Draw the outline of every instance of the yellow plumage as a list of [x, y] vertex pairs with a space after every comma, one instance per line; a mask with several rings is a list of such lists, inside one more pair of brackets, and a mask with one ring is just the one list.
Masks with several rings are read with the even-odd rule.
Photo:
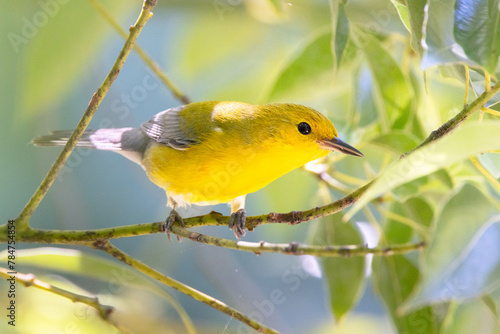
[[149, 177], [154, 183], [166, 190], [168, 195], [178, 198], [182, 197], [187, 204], [194, 203], [212, 204], [228, 202], [239, 196], [254, 192], [265, 186], [277, 178], [302, 165], [329, 153], [318, 145], [313, 138], [302, 135], [296, 129], [299, 122], [306, 121], [313, 126], [317, 125], [318, 139], [331, 138], [338, 136], [332, 123], [323, 116], [309, 108], [293, 105], [271, 105], [259, 107], [247, 104], [222, 102], [222, 103], [204, 103], [201, 107], [197, 104], [192, 104], [180, 112], [180, 117], [186, 120], [185, 130], [194, 129], [198, 130], [197, 136], [203, 144], [193, 146], [186, 150], [177, 150], [155, 142], [146, 151], [142, 162]]
[[[339, 140], [335, 127], [325, 116], [311, 108], [293, 104], [252, 105], [247, 103], [210, 101], [191, 104], [167, 110], [158, 114], [139, 128], [107, 129], [86, 132], [78, 145], [115, 151], [140, 164], [152, 182], [166, 190], [169, 202], [174, 208], [178, 205], [195, 203], [202, 204], [231, 203], [232, 219], [236, 218], [238, 229], [234, 231], [238, 238], [244, 233], [244, 196], [262, 188], [277, 178], [310, 161], [326, 155], [334, 149], [352, 155], [363, 156], [359, 151]], [[63, 131], [35, 139], [34, 145], [60, 145], [66, 142], [69, 131]], [[179, 218], [174, 210], [167, 223]]]

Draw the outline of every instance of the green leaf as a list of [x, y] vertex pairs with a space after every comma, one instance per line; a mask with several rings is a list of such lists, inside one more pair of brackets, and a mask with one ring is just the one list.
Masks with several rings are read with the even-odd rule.
[[349, 21], [346, 14], [345, 9], [345, 4], [340, 0], [331, 0], [330, 2], [332, 21], [332, 45], [333, 47], [332, 52], [333, 62], [336, 69], [340, 66], [343, 54], [347, 44], [349, 37]]
[[399, 312], [399, 308], [411, 292], [418, 281], [419, 277], [419, 269], [409, 260], [400, 254], [393, 256], [382, 256], [374, 257], [373, 262], [373, 283], [375, 292], [382, 298], [390, 314], [398, 333], [417, 334], [424, 333], [429, 334], [438, 333], [441, 322], [434, 307], [426, 307], [403, 315]]
[[[364, 290], [365, 284], [365, 257], [343, 258], [335, 258], [322, 258], [320, 261], [329, 288], [330, 302], [331, 307], [336, 320], [340, 322], [343, 318], [358, 302]], [[310, 238], [314, 244], [325, 245], [356, 245], [360, 246], [364, 244], [363, 238], [359, 230], [356, 225], [350, 222], [346, 223], [342, 222], [342, 215], [339, 213], [322, 219], [320, 223], [316, 225], [313, 231], [310, 235]]]
[[461, 46], [468, 57], [487, 70], [491, 75], [495, 72], [500, 54], [500, 0], [479, 0], [475, 1], [463, 0], [456, 0], [454, 14], [454, 36], [457, 43]]
[[[422, 198], [412, 198], [403, 203], [394, 202], [390, 205], [389, 211], [402, 217], [411, 220], [413, 223], [405, 223], [395, 219], [388, 217], [384, 226], [385, 234], [388, 244], [398, 244], [410, 242], [415, 232], [420, 240], [424, 237], [418, 233], [420, 232], [426, 232], [432, 220], [433, 214], [433, 208]], [[417, 226], [416, 227], [412, 225], [414, 222]]]
[[308, 41], [302, 51], [287, 64], [277, 79], [270, 92], [268, 100], [277, 100], [281, 97], [297, 94], [304, 96], [325, 89], [325, 87], [331, 87], [334, 78], [333, 73], [333, 64], [331, 45], [332, 36], [330, 32], [323, 32], [315, 36], [312, 40]]
[[414, 50], [422, 57], [424, 51], [422, 46], [423, 32], [423, 27], [425, 16], [424, 8], [427, 3], [427, 0], [407, 0], [406, 2], [407, 6], [411, 36], [411, 44]]
[[426, 186], [429, 182], [429, 177], [425, 176], [418, 178], [409, 182], [392, 189], [392, 193], [396, 200], [401, 201], [401, 202], [418, 195], [421, 194], [421, 189]]
[[391, 0], [391, 1], [396, 8], [398, 12], [399, 16], [405, 27], [411, 33], [411, 29], [409, 15], [407, 7], [404, 1], [396, 0]]
[[387, 168], [374, 182], [357, 203], [353, 205], [346, 215], [346, 219], [350, 218], [360, 209], [373, 199], [383, 194], [388, 192], [398, 186], [420, 177], [434, 172], [439, 169], [463, 160], [473, 155], [483, 152], [500, 148], [500, 122], [496, 121], [484, 121], [481, 123], [473, 123], [464, 125], [454, 131], [450, 134], [423, 147], [415, 151], [406, 157], [395, 162]]
[[[457, 79], [460, 83], [464, 84], [465, 82], [465, 66], [462, 64], [446, 64], [440, 66], [439, 69], [440, 74], [445, 78], [452, 78]], [[469, 71], [469, 72], [471, 76], [469, 80], [474, 84], [474, 79], [472, 75], [471, 75], [473, 71]], [[484, 76], [482, 76], [481, 79], [482, 87], [480, 88], [484, 90]]]
[[[108, 282], [112, 285], [133, 286], [140, 289], [146, 289], [151, 291], [162, 298], [174, 308], [182, 319], [189, 333], [194, 333], [195, 331], [191, 320], [181, 305], [169, 294], [151, 279], [134, 269], [119, 262], [110, 260], [84, 252], [78, 250], [46, 247], [46, 248], [25, 249], [16, 251], [16, 257], [23, 266], [37, 267], [46, 270], [52, 270], [82, 277], [86, 277], [103, 281]], [[0, 258], [5, 264], [8, 254], [7, 250], [0, 252]]]
[[496, 303], [492, 295], [485, 295], [483, 296], [482, 296], [481, 300], [490, 311], [496, 316], [498, 313], [498, 308]]
[[455, 185], [454, 181], [446, 169], [441, 169], [434, 173], [433, 176], [438, 180], [447, 188], [446, 191], [451, 190], [454, 186]]
[[374, 102], [374, 81], [367, 66], [363, 65], [356, 73], [356, 80], [353, 98], [353, 109], [356, 110], [355, 116], [359, 117], [358, 126], [363, 127], [369, 124], [376, 123], [377, 121], [377, 109]]
[[493, 314], [486, 304], [480, 300], [474, 300], [474, 301], [457, 305], [452, 317], [453, 321], [448, 322], [442, 333], [445, 334], [468, 334], [472, 333], [491, 334], [495, 334], [500, 332], [500, 326], [496, 314]]
[[497, 179], [500, 178], [500, 154], [496, 153], [486, 153], [478, 156], [478, 159], [485, 168], [491, 173], [493, 177]]
[[[413, 231], [412, 227], [397, 220], [389, 217], [387, 217], [384, 227], [385, 235], [387, 239], [387, 243], [392, 244], [401, 244], [409, 242], [413, 236]], [[403, 205], [397, 202], [392, 202], [388, 210], [392, 213], [397, 214], [401, 216], [404, 211]]]
[[416, 137], [404, 131], [400, 131], [396, 130], [384, 135], [379, 136], [372, 141], [375, 144], [382, 146], [387, 149], [392, 151], [399, 156], [400, 155], [412, 149], [418, 145], [419, 141]]
[[407, 119], [411, 113], [411, 105], [413, 96], [406, 78], [401, 71], [400, 67], [392, 57], [388, 50], [382, 46], [381, 42], [373, 37], [358, 31], [355, 38], [358, 45], [364, 54], [365, 58], [369, 65], [374, 81], [374, 93], [375, 101], [379, 114], [379, 119], [382, 123], [382, 129], [386, 131], [393, 127], [400, 129], [404, 128]]
[[469, 60], [456, 51], [458, 46], [454, 39], [453, 33], [454, 17], [454, 1], [428, 0], [427, 5], [426, 20], [424, 20], [423, 30], [425, 38], [424, 49], [424, 56], [422, 59], [421, 66], [424, 70], [432, 66], [448, 63], [456, 63], [461, 61], [472, 64]]
[[444, 202], [445, 203], [436, 218], [433, 236], [423, 254], [421, 267], [422, 271], [422, 280], [417, 291], [407, 303], [406, 308], [413, 308], [440, 302], [459, 299], [472, 298], [497, 287], [500, 282], [500, 250], [498, 246], [500, 242], [500, 220], [499, 209], [480, 191], [474, 186], [467, 184], [453, 192]]
[[427, 192], [436, 194], [442, 194], [446, 193], [453, 188], [454, 183], [449, 174], [445, 169], [441, 169], [431, 174], [418, 178], [397, 187], [392, 190], [392, 194], [398, 201], [402, 202], [412, 198], [417, 197]]
[[270, 5], [276, 12], [277, 13], [282, 13], [283, 11], [283, 9], [282, 0], [268, 0], [268, 1]]

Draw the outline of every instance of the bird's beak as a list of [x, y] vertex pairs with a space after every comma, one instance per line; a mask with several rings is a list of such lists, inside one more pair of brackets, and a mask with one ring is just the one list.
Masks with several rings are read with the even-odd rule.
[[364, 156], [362, 153], [355, 148], [344, 142], [335, 136], [333, 139], [317, 140], [319, 141], [317, 141], [322, 149], [324, 149], [332, 151], [338, 151], [345, 154], [362, 157]]

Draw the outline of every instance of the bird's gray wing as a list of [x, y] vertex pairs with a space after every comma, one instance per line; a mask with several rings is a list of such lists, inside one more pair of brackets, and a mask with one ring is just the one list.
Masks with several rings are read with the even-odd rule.
[[142, 124], [141, 128], [146, 134], [150, 138], [155, 141], [169, 146], [178, 150], [187, 150], [189, 147], [198, 143], [198, 141], [194, 138], [187, 136], [181, 127], [181, 120], [179, 114], [184, 108], [186, 106], [178, 106], [180, 107], [171, 108], [157, 114], [148, 121]]

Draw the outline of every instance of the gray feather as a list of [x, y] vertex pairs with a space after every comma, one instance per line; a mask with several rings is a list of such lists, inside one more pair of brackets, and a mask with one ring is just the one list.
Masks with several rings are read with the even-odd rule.
[[[76, 146], [83, 147], [114, 151], [141, 165], [141, 161], [148, 146], [152, 140], [171, 147], [178, 150], [185, 150], [199, 142], [194, 138], [189, 138], [184, 132], [181, 127], [179, 112], [184, 109], [184, 105], [176, 108], [171, 108], [157, 114], [153, 118], [141, 125], [141, 128], [130, 128], [86, 130], [83, 134]], [[73, 131], [69, 130], [53, 131], [48, 135], [35, 138], [32, 142], [35, 146], [65, 146]]]
[[[84, 132], [76, 146], [79, 147], [93, 148], [101, 150], [107, 150], [114, 151], [139, 164], [140, 164], [144, 153], [150, 140], [140, 128], [120, 128], [118, 129], [110, 129], [88, 130]], [[73, 131], [71, 130], [64, 130], [62, 131], [53, 131], [48, 135], [35, 138], [31, 142], [36, 146], [65, 146]]]
[[194, 138], [189, 138], [184, 132], [181, 127], [179, 112], [183, 110], [185, 106], [180, 106], [175, 108], [171, 108], [157, 114], [148, 121], [141, 125], [141, 129], [145, 132], [148, 137], [157, 142], [170, 146], [175, 149], [180, 150], [185, 150], [191, 146], [196, 144], [199, 142]]

